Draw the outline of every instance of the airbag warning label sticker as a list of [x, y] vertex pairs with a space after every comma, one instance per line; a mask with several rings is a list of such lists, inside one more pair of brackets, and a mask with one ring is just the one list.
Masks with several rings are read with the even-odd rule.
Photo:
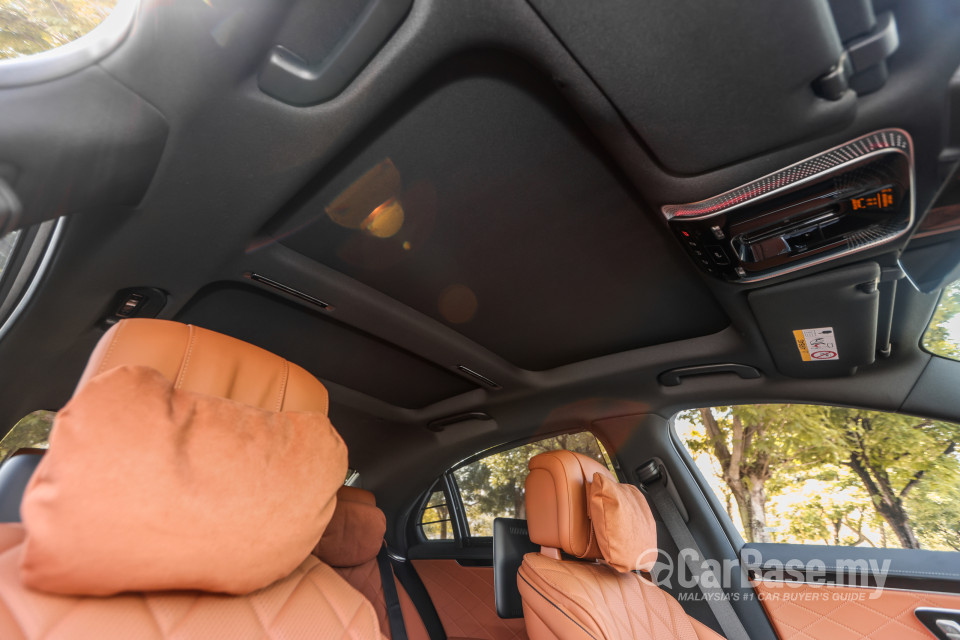
[[793, 332], [802, 360], [807, 362], [816, 361], [838, 360], [839, 358], [836, 340], [832, 327], [825, 327], [821, 328], [796, 330]]

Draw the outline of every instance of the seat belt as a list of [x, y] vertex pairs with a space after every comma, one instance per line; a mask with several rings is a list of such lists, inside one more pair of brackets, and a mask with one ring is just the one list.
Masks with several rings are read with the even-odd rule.
[[391, 636], [392, 640], [408, 640], [402, 611], [391, 562], [387, 550], [385, 542], [377, 555], [377, 559], [387, 612]]
[[[651, 499], [675, 543], [681, 551], [685, 549], [694, 551], [698, 558], [705, 559], [704, 555], [696, 542], [666, 485], [666, 475], [657, 460], [650, 460], [638, 468], [637, 472], [646, 495]], [[696, 563], [690, 554], [681, 553], [688, 568], [704, 596], [710, 609], [720, 626], [727, 640], [751, 640], [721, 586], [720, 580], [710, 568]]]

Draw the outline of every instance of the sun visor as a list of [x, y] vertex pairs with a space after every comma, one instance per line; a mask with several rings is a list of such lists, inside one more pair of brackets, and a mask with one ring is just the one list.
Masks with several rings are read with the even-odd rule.
[[880, 268], [877, 263], [869, 262], [849, 266], [782, 284], [752, 291], [747, 298], [778, 370], [790, 377], [817, 378], [851, 375], [860, 367], [871, 363], [875, 360], [880, 294], [878, 287]]

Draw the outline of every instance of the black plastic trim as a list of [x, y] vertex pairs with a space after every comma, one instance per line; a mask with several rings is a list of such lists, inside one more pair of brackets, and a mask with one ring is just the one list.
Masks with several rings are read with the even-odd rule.
[[683, 377], [727, 373], [734, 373], [742, 379], [756, 379], [761, 377], [761, 372], [753, 366], [731, 363], [717, 363], [712, 364], [692, 366], [673, 369], [662, 373], [658, 376], [658, 380], [662, 386], [675, 386], [680, 385]]
[[850, 42], [846, 48], [854, 73], [860, 73], [886, 60], [899, 47], [899, 35], [896, 21], [892, 12], [887, 11], [877, 16], [876, 28], [869, 34]]
[[309, 106], [329, 100], [343, 91], [381, 47], [407, 14], [412, 4], [412, 0], [371, 0], [352, 28], [325, 60], [317, 64], [311, 64], [294, 52], [280, 45], [274, 47], [259, 77], [259, 86], [263, 92], [279, 100], [295, 106]]
[[506, 619], [523, 618], [522, 603], [517, 583], [518, 570], [526, 553], [538, 552], [541, 547], [531, 541], [526, 519], [495, 518], [493, 524], [493, 555], [495, 606], [498, 617]]
[[932, 590], [935, 586], [945, 583], [952, 585], [951, 593], [960, 591], [960, 568], [957, 563], [957, 552], [907, 549], [882, 549], [819, 545], [805, 545], [774, 543], [747, 543], [741, 549], [740, 554], [756, 552], [762, 559], [759, 569], [782, 568], [788, 559], [798, 561], [805, 567], [815, 562], [823, 564], [822, 571], [831, 574], [849, 571], [846, 563], [859, 560], [874, 561], [887, 577], [924, 581], [923, 589]]

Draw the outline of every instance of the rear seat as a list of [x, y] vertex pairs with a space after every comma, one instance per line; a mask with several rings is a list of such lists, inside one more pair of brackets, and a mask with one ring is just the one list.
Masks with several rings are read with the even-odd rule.
[[[344, 486], [339, 489], [334, 514], [322, 537], [313, 552], [321, 561], [329, 565], [372, 603], [378, 617], [382, 633], [388, 638], [392, 638], [383, 587], [377, 557], [383, 545], [386, 523], [384, 514], [376, 505], [375, 497], [371, 492], [354, 487]], [[413, 602], [399, 581], [394, 577], [408, 640], [430, 640], [427, 630]]]

